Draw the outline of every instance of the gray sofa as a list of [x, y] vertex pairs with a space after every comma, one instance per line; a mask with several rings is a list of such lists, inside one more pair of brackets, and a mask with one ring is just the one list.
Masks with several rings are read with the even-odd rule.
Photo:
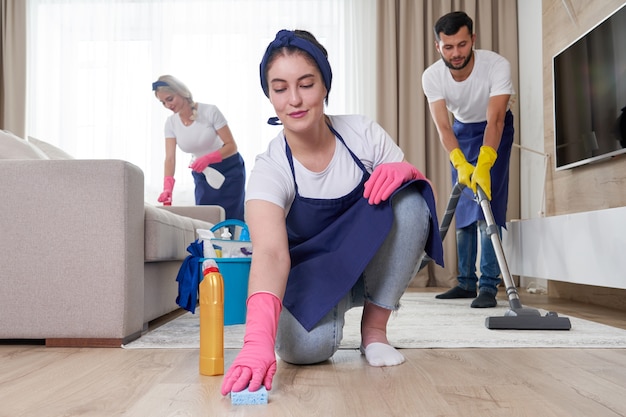
[[43, 339], [47, 346], [120, 346], [140, 336], [149, 322], [178, 308], [175, 301], [178, 291], [176, 277], [189, 243], [196, 239], [196, 228], [208, 228], [224, 219], [224, 210], [219, 206], [157, 207], [144, 202], [144, 179], [142, 171], [133, 164], [119, 160], [85, 160], [71, 159], [59, 150], [37, 140], [26, 141], [15, 137], [8, 132], [0, 131], [0, 176], [2, 192], [0, 226], [0, 286], [0, 339]]

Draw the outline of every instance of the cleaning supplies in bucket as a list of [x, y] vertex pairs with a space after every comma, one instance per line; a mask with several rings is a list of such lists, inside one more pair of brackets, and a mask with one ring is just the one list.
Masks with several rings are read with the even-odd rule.
[[217, 224], [211, 228], [211, 232], [215, 235], [220, 229], [221, 231], [218, 238], [214, 237], [210, 239], [216, 252], [218, 258], [242, 258], [251, 257], [252, 253], [252, 247], [247, 226], [244, 222], [234, 219], [230, 219]]
[[[244, 222], [237, 220], [227, 220], [217, 224], [209, 230], [199, 229], [197, 231], [205, 246], [205, 258], [209, 258], [216, 262], [224, 282], [224, 325], [245, 324], [247, 294], [248, 290], [248, 281], [251, 262], [252, 247], [247, 226]], [[214, 237], [217, 233], [221, 237]], [[214, 254], [209, 253], [214, 250]]]

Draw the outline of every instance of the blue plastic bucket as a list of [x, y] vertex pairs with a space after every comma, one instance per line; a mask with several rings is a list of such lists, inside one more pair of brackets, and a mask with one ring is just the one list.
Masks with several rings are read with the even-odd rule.
[[248, 292], [248, 282], [251, 262], [251, 258], [213, 258], [216, 262], [224, 282], [224, 325], [244, 324], [246, 319], [246, 304]]
[[235, 228], [239, 229], [238, 236], [240, 240], [222, 239], [211, 239], [214, 249], [217, 244], [232, 247], [227, 252], [234, 252], [240, 256], [210, 258], [216, 262], [224, 283], [224, 325], [244, 324], [246, 319], [246, 304], [248, 293], [248, 286], [251, 257], [247, 257], [241, 256], [242, 252], [232, 249], [240, 246], [245, 247], [250, 246], [250, 240], [247, 225], [242, 221], [235, 219], [230, 219], [217, 224], [210, 229], [215, 233], [220, 229], [228, 227], [235, 233]]

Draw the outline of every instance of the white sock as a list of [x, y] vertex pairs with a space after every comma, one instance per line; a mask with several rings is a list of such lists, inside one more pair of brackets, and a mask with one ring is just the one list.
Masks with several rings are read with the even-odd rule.
[[360, 350], [365, 355], [366, 359], [371, 366], [379, 367], [386, 366], [394, 366], [403, 363], [405, 360], [404, 356], [397, 350], [393, 347], [387, 344], [378, 342], [373, 342], [365, 348], [361, 345]]

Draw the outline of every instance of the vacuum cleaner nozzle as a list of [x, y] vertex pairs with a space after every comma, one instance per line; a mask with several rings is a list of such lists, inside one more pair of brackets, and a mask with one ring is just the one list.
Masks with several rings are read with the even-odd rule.
[[487, 225], [487, 231], [490, 236], [506, 288], [509, 301], [510, 308], [503, 317], [487, 317], [485, 323], [488, 329], [540, 330], [570, 330], [571, 326], [570, 319], [563, 317], [559, 317], [557, 313], [553, 312], [549, 312], [544, 316], [536, 309], [526, 308], [521, 305], [515, 284], [509, 272], [497, 227], [491, 209], [490, 203], [481, 187], [477, 185], [477, 194], [478, 202], [482, 209]]
[[521, 309], [508, 310], [504, 316], [498, 317], [486, 317], [485, 324], [488, 329], [497, 330], [571, 330], [571, 323], [568, 317], [559, 317], [556, 312], [549, 312], [543, 317], [538, 310], [529, 308], [519, 308]]

